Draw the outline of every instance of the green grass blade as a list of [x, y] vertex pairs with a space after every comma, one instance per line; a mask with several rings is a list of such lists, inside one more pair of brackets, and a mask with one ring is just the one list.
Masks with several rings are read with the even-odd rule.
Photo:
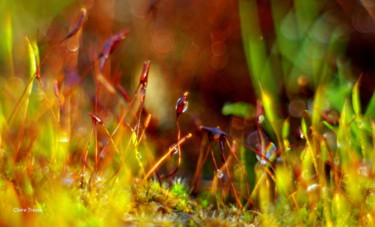
[[369, 116], [373, 119], [375, 119], [375, 91], [374, 91], [371, 98], [369, 103], [366, 109], [365, 116]]
[[352, 95], [352, 101], [354, 113], [357, 115], [360, 115], [361, 113], [361, 105], [360, 101], [359, 86], [360, 80], [358, 80], [355, 84], [353, 88]]

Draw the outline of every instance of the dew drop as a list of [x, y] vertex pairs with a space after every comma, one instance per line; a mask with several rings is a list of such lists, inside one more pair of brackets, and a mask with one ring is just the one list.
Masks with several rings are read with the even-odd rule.
[[67, 138], [61, 138], [59, 141], [59, 142], [64, 143], [69, 142], [69, 139]]
[[[277, 147], [273, 142], [269, 142], [265, 148], [265, 152], [264, 155], [267, 159], [271, 161], [278, 160], [277, 155]], [[260, 156], [261, 155], [256, 155], [256, 157], [260, 163], [262, 165], [266, 165], [268, 162], [265, 158]], [[281, 161], [281, 157], [279, 160]]]
[[177, 100], [176, 107], [175, 106], [177, 117], [181, 114], [185, 112], [188, 108], [188, 98], [189, 92], [185, 92], [182, 97], [181, 97]]
[[146, 92], [147, 87], [146, 89], [146, 87], [142, 87], [140, 94], [140, 100], [142, 103], [145, 102]]
[[62, 181], [63, 184], [67, 186], [71, 186], [74, 182], [74, 179], [72, 178], [63, 178]]
[[370, 169], [368, 165], [364, 163], [360, 164], [357, 170], [357, 172], [358, 174], [363, 176], [365, 177], [369, 177], [370, 173]]
[[275, 153], [277, 149], [276, 145], [272, 142], [269, 142], [266, 148], [266, 154], [267, 158], [269, 158]]
[[177, 110], [182, 107], [181, 113], [187, 112], [186, 111], [188, 108], [188, 101], [186, 101], [184, 97], [180, 97], [177, 101], [176, 106], [176, 110]]
[[362, 129], [365, 128], [366, 124], [364, 122], [360, 122], [358, 125], [358, 127]]
[[71, 173], [66, 173], [65, 176], [64, 176], [61, 178], [61, 182], [65, 185], [69, 187], [70, 186], [74, 183], [74, 181], [73, 174]]
[[140, 183], [141, 181], [141, 179], [140, 178], [136, 178], [133, 180], [137, 183]]
[[177, 147], [173, 149], [172, 154], [173, 155], [177, 155], [179, 151]]
[[217, 173], [216, 174], [219, 179], [222, 179], [225, 175], [222, 170], [218, 169], [217, 168]]
[[258, 119], [258, 123], [261, 124], [263, 123], [265, 119], [264, 115], [259, 115], [257, 121]]
[[[105, 147], [100, 154], [100, 158], [102, 159], [106, 157], [107, 153], [107, 149]], [[107, 143], [102, 143], [105, 144]]]
[[96, 182], [101, 182], [102, 180], [102, 178], [101, 177], [97, 177]]
[[319, 184], [313, 184], [309, 186], [308, 185], [307, 192], [308, 192], [316, 190], [319, 186]]

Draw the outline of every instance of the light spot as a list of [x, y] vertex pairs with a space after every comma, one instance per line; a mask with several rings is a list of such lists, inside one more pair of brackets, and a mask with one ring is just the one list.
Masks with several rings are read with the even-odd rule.
[[165, 54], [166, 53], [170, 52], [174, 49], [175, 45], [175, 40], [173, 35], [169, 30], [165, 29], [157, 29], [152, 37], [152, 45], [153, 47], [157, 52]]
[[217, 169], [216, 173], [217, 171], [216, 176], [220, 179], [222, 179], [225, 175], [222, 170], [218, 169]]

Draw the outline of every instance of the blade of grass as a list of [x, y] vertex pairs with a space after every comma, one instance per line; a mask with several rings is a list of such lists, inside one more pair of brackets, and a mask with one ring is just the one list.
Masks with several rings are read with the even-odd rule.
[[[30, 96], [32, 89], [32, 83], [34, 79], [37, 75], [38, 69], [37, 60], [36, 62], [37, 57], [37, 53], [35, 49], [36, 43], [31, 43], [27, 36], [25, 38], [28, 46], [29, 56], [29, 74], [31, 79], [24, 92], [21, 96], [19, 100], [19, 104], [20, 103], [24, 95], [26, 96], [23, 115], [21, 121], [21, 126], [19, 131], [19, 135], [17, 141], [16, 150], [13, 157], [17, 157], [22, 141], [24, 134], [24, 128], [27, 115]], [[15, 110], [18, 105], [17, 104], [8, 120], [8, 124]]]
[[374, 91], [368, 105], [367, 106], [364, 116], [367, 116], [373, 119], [374, 121], [375, 117], [375, 91]]
[[267, 48], [263, 39], [263, 35], [260, 27], [257, 3], [256, 1], [251, 1], [239, 0], [239, 7], [241, 26], [242, 35], [244, 47], [248, 65], [251, 75], [252, 82], [257, 94], [260, 96], [261, 94], [261, 85], [265, 91], [269, 92], [274, 99], [277, 100], [276, 95], [278, 90], [277, 85], [278, 80], [274, 75], [270, 59], [267, 53]]
[[354, 113], [358, 116], [361, 114], [361, 105], [360, 101], [359, 86], [361, 79], [358, 79], [353, 88], [352, 93], [352, 101]]
[[143, 179], [143, 181], [146, 181], [151, 175], [160, 165], [174, 150], [176, 147], [183, 143], [187, 140], [191, 138], [192, 136], [192, 134], [190, 132], [189, 134], [183, 137], [175, 144], [169, 148], [165, 155], [160, 158], [152, 167], [147, 173]]

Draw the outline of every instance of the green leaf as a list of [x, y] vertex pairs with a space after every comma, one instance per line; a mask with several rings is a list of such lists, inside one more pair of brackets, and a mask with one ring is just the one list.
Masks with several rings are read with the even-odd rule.
[[302, 132], [304, 137], [307, 139], [308, 135], [308, 126], [305, 118], [302, 118], [301, 125]]
[[270, 55], [267, 47], [266, 40], [263, 39], [263, 35], [258, 15], [258, 6], [256, 1], [249, 1], [241, 0], [239, 3], [239, 9], [243, 44], [252, 81], [255, 91], [259, 95], [261, 95], [261, 89], [266, 90], [271, 96], [274, 101], [278, 98], [277, 94], [278, 88], [277, 84], [279, 80], [277, 74], [281, 70], [275, 66], [279, 64], [273, 64], [272, 59], [272, 55]]
[[317, 128], [320, 123], [321, 116], [320, 112], [321, 113], [325, 106], [324, 105], [325, 98], [324, 93], [325, 95], [325, 87], [323, 86], [319, 86], [316, 90], [315, 92], [313, 109], [312, 112], [312, 125]]
[[352, 99], [353, 109], [356, 115], [359, 115], [361, 112], [360, 93], [359, 95], [359, 84], [360, 80], [358, 80], [355, 84], [353, 88], [352, 95]]
[[30, 70], [30, 78], [32, 78], [37, 72], [38, 68], [38, 64], [39, 52], [35, 41], [31, 42], [27, 36], [25, 37], [28, 45], [29, 56]]
[[275, 123], [278, 118], [275, 108], [275, 100], [273, 100], [270, 94], [266, 92], [263, 89], [261, 90], [262, 94], [262, 101], [264, 108], [266, 116], [272, 125]]
[[248, 103], [242, 102], [237, 102], [235, 103], [225, 103], [222, 109], [222, 114], [227, 116], [228, 115], [232, 115], [248, 118], [255, 113], [255, 109], [254, 106]]
[[374, 91], [369, 103], [366, 109], [365, 116], [370, 116], [375, 117], [375, 91]]
[[353, 87], [353, 86], [352, 82], [346, 79], [351, 75], [347, 72], [348, 70], [346, 64], [341, 63], [337, 65], [339, 71], [337, 75], [337, 79], [334, 79], [328, 84], [326, 92], [325, 97], [329, 102], [330, 107], [336, 109], [337, 111], [341, 111], [344, 105], [345, 99], [351, 94]]
[[286, 119], [283, 124], [282, 131], [282, 135], [283, 139], [287, 139], [288, 135], [289, 137], [290, 130], [290, 126], [289, 119]]

